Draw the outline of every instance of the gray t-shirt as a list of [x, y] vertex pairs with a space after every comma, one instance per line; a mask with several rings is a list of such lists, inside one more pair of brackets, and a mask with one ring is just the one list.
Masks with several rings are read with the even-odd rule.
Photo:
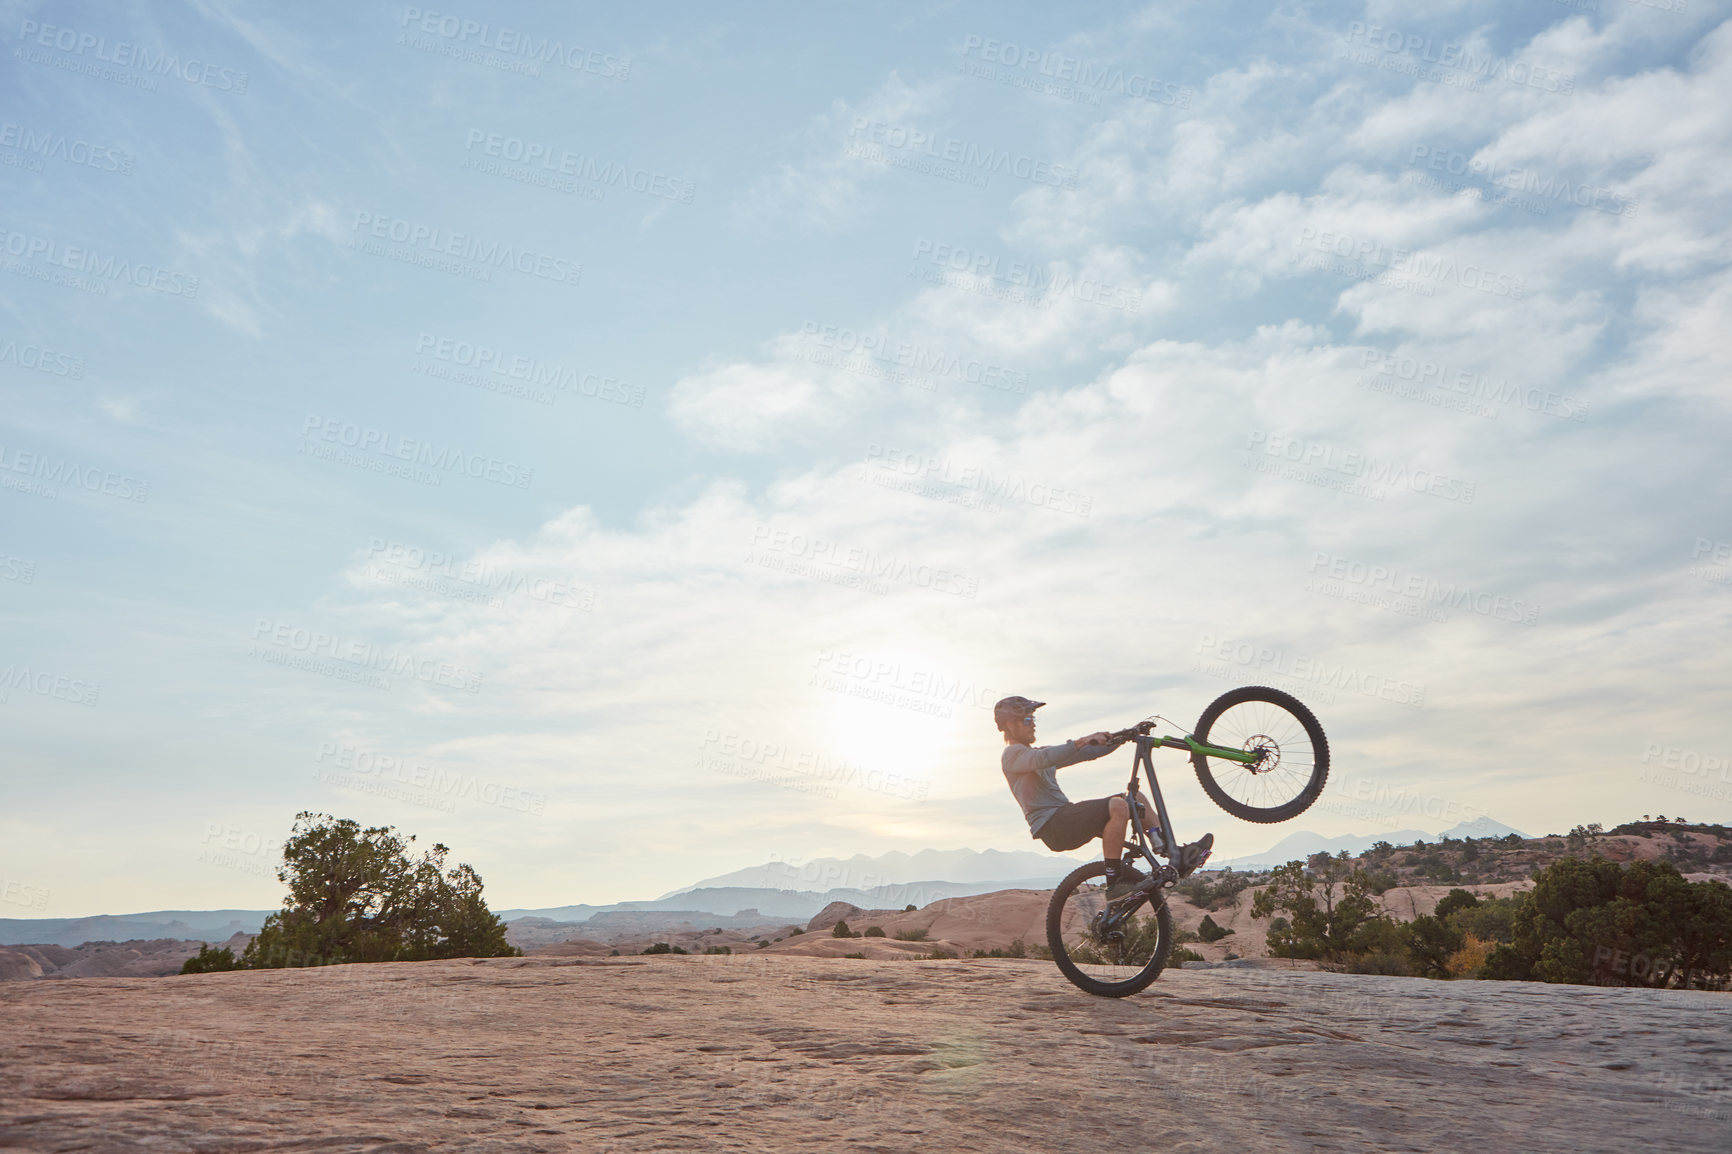
[[1074, 740], [1061, 745], [1038, 747], [1021, 744], [1007, 744], [1002, 756], [1002, 769], [1014, 796], [1023, 810], [1033, 837], [1037, 837], [1041, 827], [1052, 814], [1070, 802], [1056, 782], [1056, 769], [1105, 756], [1116, 749], [1116, 745], [1079, 746]]

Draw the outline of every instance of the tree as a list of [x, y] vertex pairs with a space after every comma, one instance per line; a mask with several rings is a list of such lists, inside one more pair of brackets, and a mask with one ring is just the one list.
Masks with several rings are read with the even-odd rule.
[[1293, 860], [1271, 872], [1269, 886], [1254, 897], [1251, 917], [1267, 917], [1278, 911], [1291, 915], [1288, 926], [1278, 929], [1272, 926], [1267, 938], [1272, 956], [1311, 958], [1342, 964], [1354, 954], [1372, 948], [1387, 917], [1379, 913], [1372, 897], [1372, 882], [1364, 870], [1322, 853], [1312, 856], [1309, 871], [1306, 864]]
[[1688, 883], [1670, 861], [1635, 861], [1626, 866], [1597, 857], [1589, 861], [1564, 859], [1535, 874], [1535, 888], [1521, 899], [1512, 921], [1511, 942], [1492, 952], [1483, 971], [1487, 977], [1621, 986], [1642, 985], [1719, 989], [1732, 980], [1732, 890], [1719, 882]]
[[506, 943], [504, 924], [486, 908], [480, 876], [467, 863], [445, 869], [448, 848], [440, 843], [413, 860], [407, 850], [415, 836], [401, 837], [393, 827], [362, 828], [353, 821], [302, 811], [283, 849], [284, 863], [276, 876], [290, 887], [282, 909], [269, 917], [240, 960], [247, 969], [363, 962], [428, 960], [438, 958], [516, 956], [522, 952]]
[[1407, 946], [1417, 973], [1422, 977], [1445, 978], [1450, 976], [1449, 964], [1452, 957], [1462, 949], [1466, 940], [1466, 934], [1443, 916], [1421, 915], [1406, 926], [1408, 937]]
[[1469, 891], [1454, 887], [1439, 902], [1435, 912], [1436, 918], [1445, 919], [1459, 910], [1472, 908], [1479, 903], [1479, 899]]

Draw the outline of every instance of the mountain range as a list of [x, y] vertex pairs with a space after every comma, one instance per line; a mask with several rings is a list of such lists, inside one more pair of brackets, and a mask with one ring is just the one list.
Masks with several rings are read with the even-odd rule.
[[[625, 920], [646, 925], [721, 925], [761, 918], [764, 922], [806, 920], [834, 901], [866, 908], [897, 908], [1006, 889], [1048, 889], [1080, 863], [1074, 858], [1030, 851], [927, 850], [912, 854], [894, 851], [874, 857], [820, 858], [800, 862], [776, 861], [707, 878], [653, 900], [494, 911], [506, 922], [535, 918], [545, 925], [595, 922], [599, 926]], [[0, 945], [47, 944], [75, 947], [86, 942], [168, 939], [224, 941], [237, 932], [256, 933], [272, 910], [223, 910], [203, 911], [171, 910], [77, 918], [0, 919]], [[1264, 852], [1211, 863], [1212, 868], [1276, 865], [1318, 852], [1361, 852], [1379, 840], [1397, 844], [1451, 837], [1527, 836], [1483, 816], [1436, 834], [1411, 829], [1366, 836], [1329, 837], [1306, 831], [1294, 833]]]

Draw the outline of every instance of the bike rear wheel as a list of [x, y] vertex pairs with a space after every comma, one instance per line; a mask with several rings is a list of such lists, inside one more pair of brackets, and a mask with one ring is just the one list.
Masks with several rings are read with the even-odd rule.
[[1231, 690], [1206, 707], [1192, 736], [1198, 741], [1225, 749], [1263, 752], [1263, 760], [1255, 766], [1194, 752], [1191, 759], [1202, 787], [1212, 800], [1231, 815], [1255, 823], [1272, 823], [1287, 820], [1309, 808], [1323, 790], [1329, 770], [1329, 747], [1321, 726], [1308, 708], [1288, 693], [1270, 687], [1254, 686]]
[[1093, 862], [1074, 871], [1057, 886], [1048, 907], [1047, 937], [1054, 961], [1063, 975], [1081, 990], [1098, 996], [1121, 997], [1140, 992], [1156, 979], [1165, 968], [1175, 940], [1171, 916], [1162, 894], [1152, 896], [1156, 905], [1151, 912], [1147, 903], [1120, 918], [1113, 915], [1105, 898], [1105, 862]]

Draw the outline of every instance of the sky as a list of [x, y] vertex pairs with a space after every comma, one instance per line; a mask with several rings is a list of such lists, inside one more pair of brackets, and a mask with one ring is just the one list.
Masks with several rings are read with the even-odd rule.
[[[1536, 834], [1654, 814], [1732, 820], [1732, 523], [1726, 447], [1732, 428], [1732, 5], [1698, 0], [1397, 4], [478, 4], [0, 3], [0, 37], [0, 918], [277, 905], [278, 848], [300, 810], [395, 826], [476, 866], [496, 909], [644, 898], [747, 865], [934, 848], [1038, 850], [1002, 779], [990, 704], [1009, 693], [1040, 699], [1043, 742], [1161, 715], [1186, 730], [1215, 696], [1247, 683], [1283, 687], [1314, 709], [1334, 749], [1329, 790], [1287, 824], [1252, 826], [1213, 807], [1180, 757], [1157, 763], [1176, 831], [1240, 857], [1292, 834], [1443, 828], [1484, 815]], [[1072, 799], [1123, 789], [1128, 751], [1060, 774]]]

